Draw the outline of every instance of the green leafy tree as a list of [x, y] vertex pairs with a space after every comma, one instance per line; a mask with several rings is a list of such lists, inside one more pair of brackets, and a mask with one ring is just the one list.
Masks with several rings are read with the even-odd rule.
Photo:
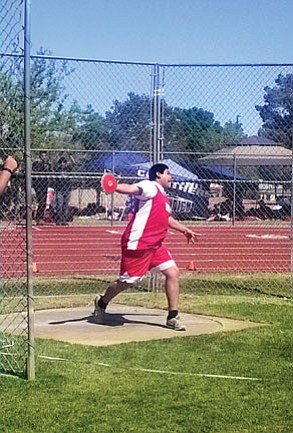
[[81, 110], [78, 106], [75, 110], [75, 114], [78, 113], [78, 118], [77, 122], [78, 126], [73, 136], [73, 141], [74, 145], [78, 148], [83, 148], [89, 150], [105, 150], [109, 148], [110, 135], [106, 124], [105, 120], [99, 113], [95, 112], [90, 104], [85, 110]]
[[112, 149], [125, 150], [148, 150], [150, 145], [151, 123], [151, 101], [149, 97], [145, 95], [138, 95], [132, 92], [128, 94], [127, 100], [122, 102], [115, 100], [110, 111], [106, 112], [106, 124], [108, 128], [110, 136], [110, 144]]
[[[214, 114], [197, 107], [186, 109], [169, 107], [164, 101], [161, 101], [160, 113], [161, 123], [161, 128], [160, 135], [163, 139], [163, 150], [166, 152], [179, 151], [207, 152], [214, 151], [242, 137], [243, 135], [242, 124], [227, 122], [223, 128], [220, 123], [214, 119]], [[126, 101], [115, 101], [111, 110], [106, 113], [106, 123], [109, 130], [111, 147], [114, 149], [125, 150], [148, 150], [152, 136], [153, 99], [148, 96], [129, 93]]]
[[[74, 71], [66, 61], [45, 58], [51, 52], [41, 49], [38, 54], [45, 57], [33, 57], [31, 64], [30, 89], [31, 103], [31, 148], [56, 148], [69, 147], [78, 125], [77, 120], [81, 110], [76, 103], [70, 103], [63, 83], [65, 78]], [[0, 66], [0, 140], [2, 145], [12, 148], [23, 148], [24, 112], [23, 68], [17, 68], [17, 62], [7, 68], [7, 64], [3, 63]]]
[[272, 87], [267, 86], [264, 88], [265, 92], [264, 99], [264, 105], [255, 107], [259, 113], [263, 121], [263, 124], [259, 132], [259, 134], [271, 139], [288, 147], [292, 147], [292, 135], [293, 113], [293, 74], [289, 74], [285, 75], [279, 74], [275, 82], [276, 86]]
[[233, 142], [243, 136], [243, 131], [241, 125], [230, 122], [226, 123], [224, 127], [221, 126], [220, 122], [215, 120], [213, 113], [206, 111], [201, 108], [193, 107], [189, 109], [174, 108], [166, 107], [165, 112], [165, 145], [164, 147], [165, 151], [179, 151], [208, 152], [215, 151]]
[[13, 148], [15, 149], [23, 147], [24, 125], [23, 113], [24, 109], [24, 97], [23, 86], [18, 85], [17, 75], [19, 72], [16, 65], [12, 64], [8, 65], [3, 63], [0, 66], [0, 142], [2, 148]]
[[[64, 84], [64, 79], [74, 71], [69, 65], [67, 61], [59, 61], [55, 59], [48, 59], [40, 57], [32, 58], [31, 69], [31, 132], [32, 148], [56, 148], [69, 147], [76, 129], [76, 119], [79, 112], [78, 104], [69, 102], [69, 97], [65, 90]], [[43, 55], [47, 55], [52, 53], [42, 49], [38, 54]]]
[[223, 141], [224, 145], [228, 145], [238, 143], [245, 135], [241, 123], [237, 121], [235, 122], [230, 121], [225, 123], [223, 130]]

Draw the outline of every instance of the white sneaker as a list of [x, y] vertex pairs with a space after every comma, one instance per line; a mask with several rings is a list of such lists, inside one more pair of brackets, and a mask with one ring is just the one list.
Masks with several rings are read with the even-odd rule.
[[178, 314], [177, 316], [171, 319], [168, 319], [166, 325], [167, 323], [167, 327], [176, 331], [185, 331], [186, 329], [180, 322], [180, 317]]
[[101, 296], [99, 295], [98, 294], [94, 301], [94, 310], [93, 314], [95, 323], [100, 324], [105, 324], [106, 322], [106, 314], [105, 309], [101, 308], [98, 304], [98, 302]]

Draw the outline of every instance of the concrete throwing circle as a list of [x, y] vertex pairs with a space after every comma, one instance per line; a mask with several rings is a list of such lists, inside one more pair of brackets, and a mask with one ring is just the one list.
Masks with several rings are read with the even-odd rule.
[[[85, 345], [100, 346], [140, 341], [207, 334], [239, 330], [260, 325], [252, 322], [209, 316], [180, 313], [183, 323], [186, 327], [186, 331], [179, 332], [166, 328], [166, 311], [161, 310], [115, 304], [111, 304], [108, 308], [107, 321], [106, 325], [99, 325], [94, 322], [92, 307], [67, 308], [35, 311], [35, 338], [53, 339], [65, 342]], [[27, 326], [27, 321], [25, 315], [15, 314], [1, 315], [1, 330], [6, 333], [22, 334]]]

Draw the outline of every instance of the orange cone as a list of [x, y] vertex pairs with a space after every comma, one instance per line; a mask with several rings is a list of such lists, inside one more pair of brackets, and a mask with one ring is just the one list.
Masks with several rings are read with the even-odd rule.
[[190, 270], [194, 271], [196, 269], [194, 261], [189, 261], [187, 265], [187, 269]]

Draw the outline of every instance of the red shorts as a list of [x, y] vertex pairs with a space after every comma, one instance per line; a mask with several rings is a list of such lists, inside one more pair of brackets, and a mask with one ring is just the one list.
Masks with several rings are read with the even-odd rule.
[[130, 250], [122, 249], [122, 254], [120, 268], [120, 273], [119, 280], [125, 282], [129, 283], [133, 283], [142, 279], [148, 271], [162, 271], [176, 265], [170, 253], [167, 248], [163, 244], [159, 247], [146, 250]]

